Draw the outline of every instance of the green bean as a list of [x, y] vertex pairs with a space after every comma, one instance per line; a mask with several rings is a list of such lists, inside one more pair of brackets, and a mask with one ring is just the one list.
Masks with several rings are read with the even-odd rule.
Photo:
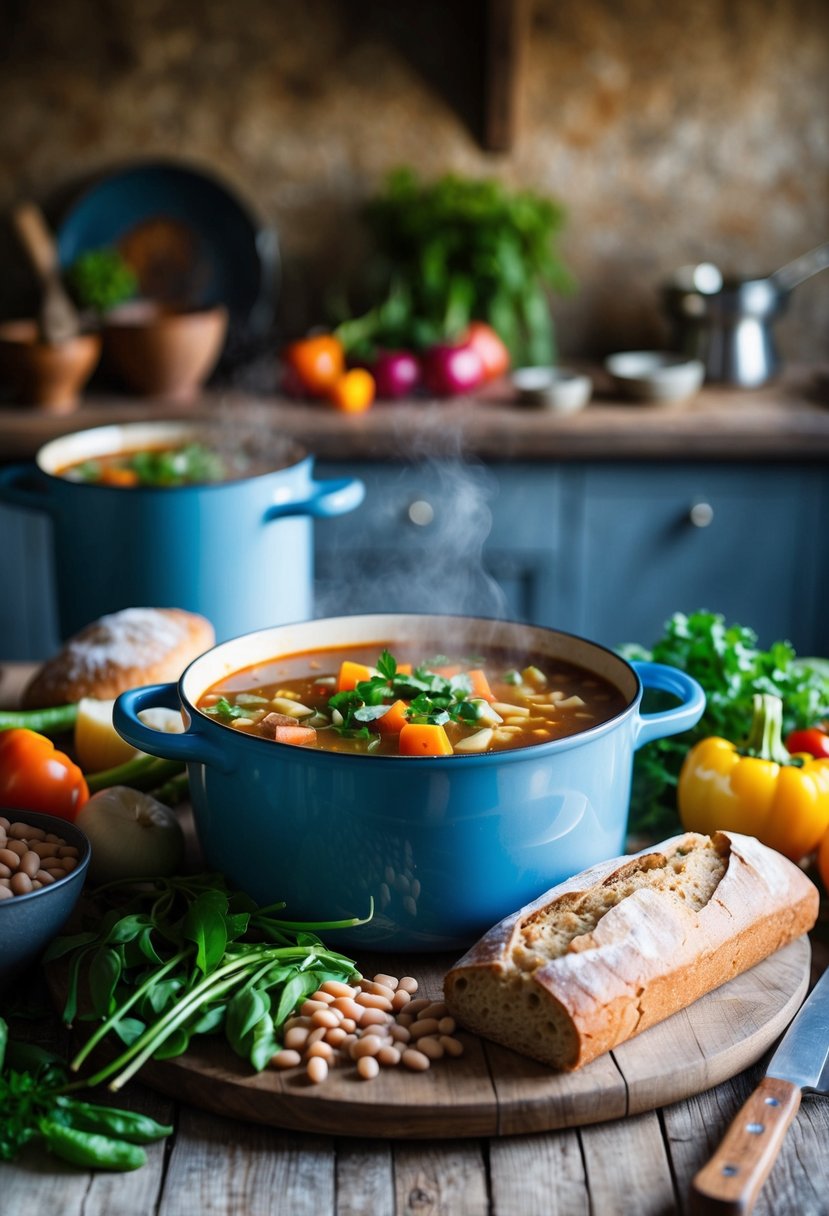
[[40, 1119], [39, 1130], [48, 1147], [55, 1155], [72, 1164], [89, 1168], [102, 1168], [114, 1170], [131, 1170], [139, 1168], [145, 1164], [147, 1159], [145, 1151], [137, 1145], [103, 1135], [91, 1133], [62, 1125], [48, 1119]]
[[123, 764], [110, 769], [86, 775], [87, 784], [91, 793], [116, 785], [122, 785], [145, 791], [154, 789], [183, 771], [185, 765], [178, 761], [162, 759], [147, 755], [140, 755]]
[[65, 1097], [58, 1097], [57, 1104], [65, 1113], [73, 1128], [86, 1132], [99, 1133], [136, 1144], [147, 1144], [172, 1134], [172, 1126], [162, 1125], [148, 1116], [136, 1112], [93, 1104]]
[[68, 731], [74, 727], [78, 712], [78, 705], [74, 703], [56, 707], [26, 710], [0, 710], [0, 731], [4, 730], [24, 728], [47, 734]]

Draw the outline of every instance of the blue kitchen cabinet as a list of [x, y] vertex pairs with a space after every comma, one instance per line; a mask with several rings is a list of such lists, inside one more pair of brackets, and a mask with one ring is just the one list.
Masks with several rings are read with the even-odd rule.
[[408, 465], [370, 464], [320, 465], [323, 476], [356, 473], [367, 483], [366, 501], [355, 514], [319, 524], [316, 531], [317, 615], [383, 610], [459, 612], [511, 617], [575, 632], [612, 647], [624, 641], [654, 642], [671, 612], [708, 609], [754, 629], [764, 647], [784, 637], [802, 654], [826, 653], [821, 607], [829, 591], [829, 543], [821, 536], [818, 521], [829, 517], [829, 481], [822, 465], [647, 462], [473, 465], [438, 462]]
[[357, 512], [318, 523], [315, 530], [316, 613], [320, 617], [348, 612], [389, 611], [448, 612], [543, 622], [562, 611], [562, 589], [558, 577], [562, 482], [555, 470], [545, 465], [485, 466], [475, 462], [432, 461], [418, 464], [319, 464], [317, 473], [324, 477], [356, 474], [366, 483], [366, 498]]
[[[415, 463], [317, 462], [318, 477], [359, 475], [366, 483], [366, 500], [356, 511], [315, 524], [315, 611], [318, 616], [371, 611], [453, 612], [528, 621], [578, 633], [612, 647], [626, 641], [654, 642], [671, 612], [707, 608], [754, 629], [765, 647], [778, 638], [791, 640], [799, 654], [827, 654], [823, 606], [829, 602], [829, 544], [820, 523], [829, 518], [829, 475], [822, 464], [621, 461], [492, 463], [424, 460]], [[51, 562], [51, 528], [43, 515], [0, 506], [0, 545], [7, 585], [0, 600], [0, 658], [38, 660], [55, 651], [58, 641]]]

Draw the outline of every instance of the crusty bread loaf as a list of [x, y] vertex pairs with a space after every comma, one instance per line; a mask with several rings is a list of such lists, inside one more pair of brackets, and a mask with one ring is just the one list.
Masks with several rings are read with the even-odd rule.
[[751, 837], [719, 831], [710, 837], [687, 832], [645, 852], [604, 862], [563, 883], [492, 928], [448, 973], [445, 979], [445, 1000], [452, 1014], [468, 1029], [557, 1068], [575, 1069], [676, 1012], [809, 930], [818, 916], [818, 890], [796, 865]]
[[25, 708], [38, 708], [75, 703], [83, 697], [110, 700], [127, 690], [144, 685], [176, 680], [188, 664], [215, 643], [213, 626], [202, 616], [179, 609], [131, 608], [103, 617], [86, 627], [68, 641], [60, 652], [41, 666], [24, 689], [21, 702]]

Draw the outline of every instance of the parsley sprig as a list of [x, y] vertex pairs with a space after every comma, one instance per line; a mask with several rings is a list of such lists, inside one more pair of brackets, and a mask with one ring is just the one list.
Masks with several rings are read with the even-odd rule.
[[[475, 722], [480, 714], [478, 708], [470, 698], [471, 682], [465, 671], [449, 677], [429, 669], [431, 664], [423, 663], [411, 673], [399, 671], [396, 658], [385, 648], [376, 663], [377, 674], [367, 680], [358, 682], [355, 688], [334, 694], [328, 701], [329, 710], [338, 711], [343, 721], [333, 727], [340, 735], [350, 738], [371, 738], [370, 724], [382, 717], [394, 701], [402, 699], [408, 702], [406, 717], [411, 723], [444, 724], [449, 721]], [[444, 665], [443, 655], [431, 661], [432, 666]]]

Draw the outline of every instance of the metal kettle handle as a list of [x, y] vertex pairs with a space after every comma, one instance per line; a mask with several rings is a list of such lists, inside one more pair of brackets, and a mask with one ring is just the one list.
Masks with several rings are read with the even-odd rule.
[[829, 242], [825, 242], [812, 250], [799, 256], [776, 271], [770, 277], [776, 287], [782, 291], [788, 292], [808, 278], [829, 267]]

